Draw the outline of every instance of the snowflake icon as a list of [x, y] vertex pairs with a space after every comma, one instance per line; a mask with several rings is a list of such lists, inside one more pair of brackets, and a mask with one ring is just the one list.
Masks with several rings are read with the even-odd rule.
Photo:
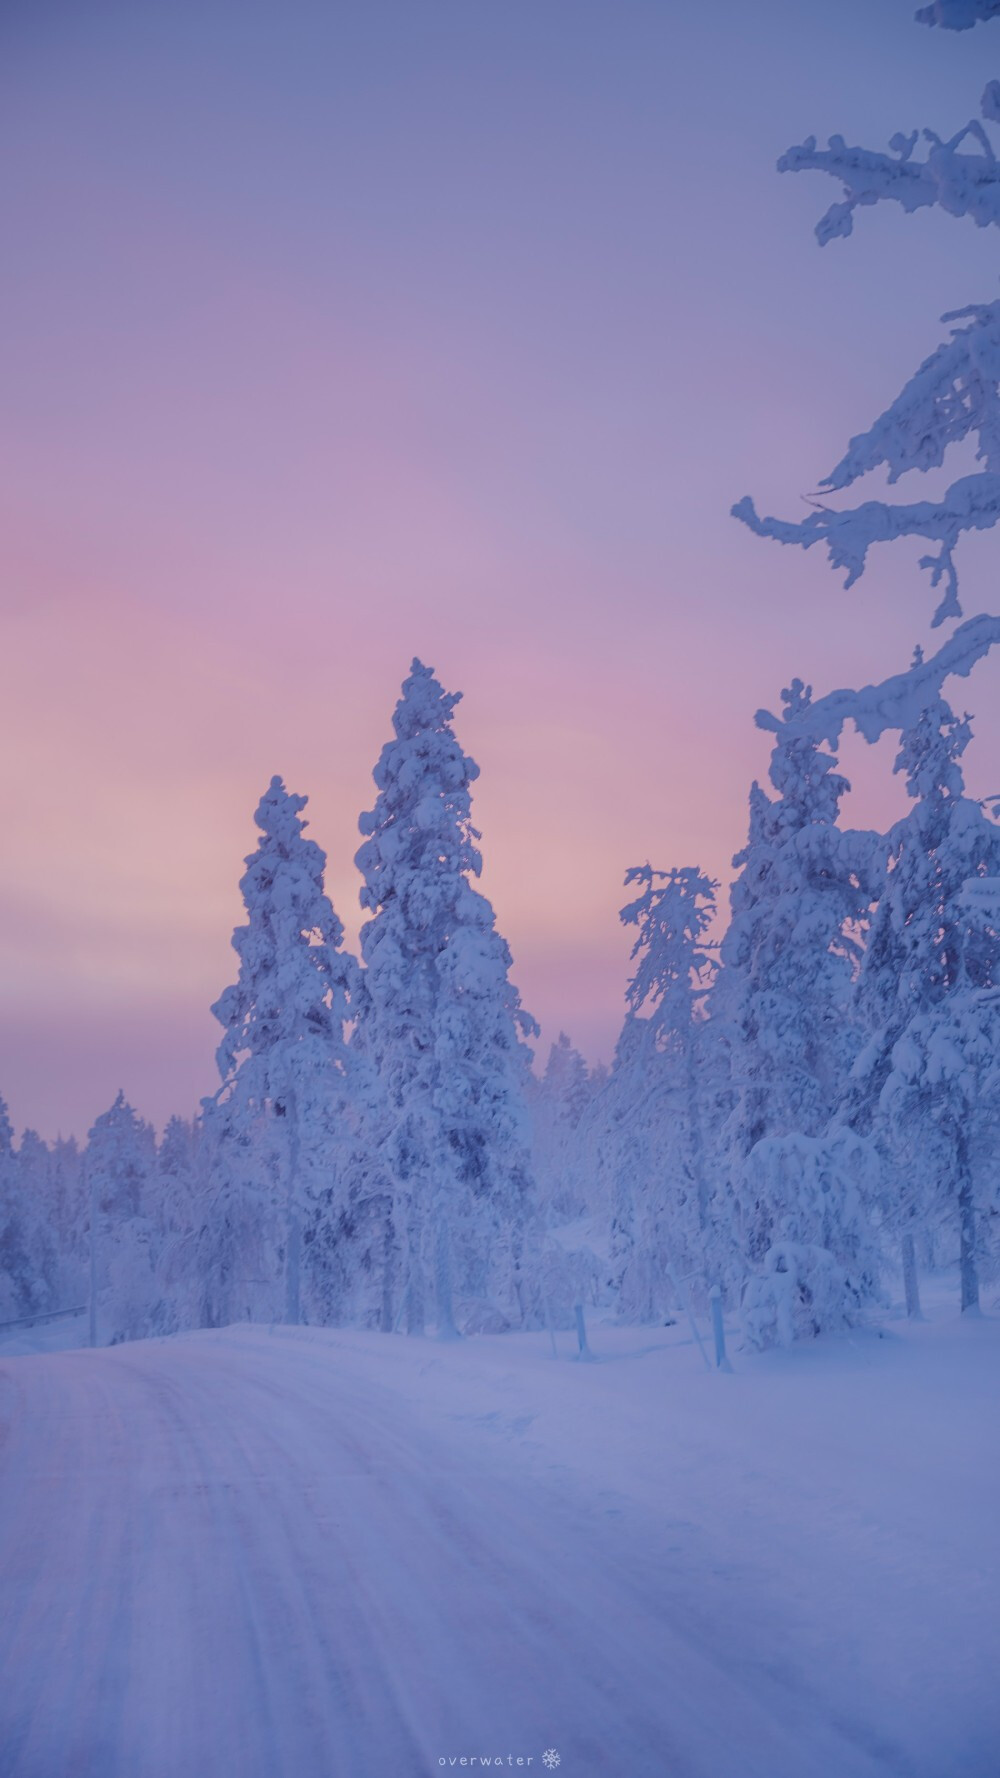
[[551, 1772], [561, 1764], [561, 1757], [557, 1750], [550, 1748], [545, 1751], [542, 1756], [542, 1764]]

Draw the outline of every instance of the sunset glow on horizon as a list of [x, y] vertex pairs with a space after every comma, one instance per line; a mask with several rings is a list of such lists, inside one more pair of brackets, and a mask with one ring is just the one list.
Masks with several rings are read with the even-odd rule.
[[[824, 560], [757, 541], [727, 513], [749, 491], [766, 511], [791, 512], [938, 338], [941, 312], [995, 294], [991, 247], [971, 226], [862, 214], [854, 239], [819, 252], [811, 228], [831, 194], [773, 171], [778, 153], [810, 131], [881, 143], [887, 115], [954, 131], [970, 116], [982, 84], [980, 43], [903, 29], [912, 0], [875, 19], [862, 0], [838, 9], [695, 7], [376, 5], [350, 13], [299, 0], [280, 10], [218, 2], [84, 8], [12, 6], [0, 21], [4, 239], [0, 493], [0, 617], [3, 627], [0, 1089], [16, 1126], [81, 1136], [120, 1088], [157, 1125], [214, 1090], [212, 1002], [232, 976], [242, 859], [254, 844], [253, 807], [274, 772], [309, 799], [309, 831], [329, 855], [328, 889], [354, 947], [358, 931], [357, 815], [373, 801], [371, 774], [414, 653], [462, 696], [455, 729], [483, 773], [474, 791], [485, 878], [525, 1005], [543, 1023], [540, 1057], [563, 1028], [592, 1061], [610, 1059], [622, 1013], [629, 939], [617, 922], [626, 867], [698, 864], [724, 882], [744, 836], [749, 782], [766, 776], [769, 745], [752, 720], [796, 673], [821, 691], [898, 672], [929, 638], [933, 601], [912, 549], [874, 554], [864, 582], [846, 594]], [[841, 758], [858, 783], [848, 818], [885, 821], [901, 803], [890, 750], [850, 740]], [[955, 698], [978, 717], [967, 773], [977, 795], [997, 790], [980, 765], [1000, 738], [997, 663], [987, 661]], [[968, 615], [995, 604], [985, 539], [964, 547], [962, 602]]]

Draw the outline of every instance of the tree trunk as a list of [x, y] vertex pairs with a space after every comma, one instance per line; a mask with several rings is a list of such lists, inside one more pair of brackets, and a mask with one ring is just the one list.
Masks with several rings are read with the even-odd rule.
[[975, 1313], [979, 1312], [979, 1287], [975, 1256], [976, 1240], [976, 1223], [971, 1181], [966, 1170], [963, 1174], [958, 1200], [960, 1227], [960, 1253], [961, 1311]]
[[290, 1092], [285, 1098], [285, 1112], [288, 1123], [288, 1162], [286, 1252], [286, 1305], [285, 1320], [287, 1325], [298, 1325], [300, 1320], [300, 1289], [301, 1221], [298, 1194], [299, 1152], [300, 1146], [297, 1107], [294, 1094]]
[[98, 1199], [96, 1180], [92, 1175], [90, 1186], [89, 1272], [89, 1346], [94, 1349], [97, 1344], [97, 1233]]
[[393, 1302], [394, 1268], [393, 1262], [394, 1252], [394, 1231], [391, 1212], [386, 1218], [383, 1236], [382, 1293], [381, 1298], [380, 1331], [389, 1332], [394, 1331], [395, 1321]]
[[915, 1243], [912, 1233], [906, 1232], [902, 1238], [902, 1265], [907, 1316], [912, 1319], [923, 1320], [919, 1291], [919, 1284]]
[[407, 1245], [405, 1301], [407, 1332], [412, 1335], [423, 1335], [425, 1331], [425, 1298], [423, 1272], [420, 1248], [420, 1226], [415, 1213], [411, 1208], [407, 1225]]
[[407, 1284], [406, 1301], [407, 1334], [421, 1336], [425, 1333], [424, 1305], [422, 1279], [411, 1270]]
[[301, 1225], [297, 1208], [293, 1203], [289, 1208], [286, 1236], [286, 1309], [285, 1320], [287, 1325], [298, 1325], [300, 1321], [300, 1283]]
[[453, 1340], [459, 1337], [457, 1328], [454, 1321], [450, 1232], [444, 1206], [439, 1203], [437, 1210], [435, 1237], [435, 1287], [438, 1339]]
[[696, 1182], [699, 1231], [704, 1234], [709, 1224], [709, 1196], [703, 1152], [703, 1138], [700, 1113], [697, 1075], [694, 1051], [695, 1033], [693, 1025], [686, 1034], [688, 1049], [687, 1087], [689, 1122], [689, 1140], [692, 1162], [692, 1168]]

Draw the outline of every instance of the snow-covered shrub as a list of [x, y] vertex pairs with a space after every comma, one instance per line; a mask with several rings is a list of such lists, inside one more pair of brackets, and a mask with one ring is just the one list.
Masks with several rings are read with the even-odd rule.
[[743, 1294], [743, 1308], [749, 1315], [748, 1336], [754, 1344], [768, 1343], [761, 1330], [772, 1325], [781, 1343], [850, 1325], [868, 1307], [880, 1300], [880, 1260], [872, 1220], [879, 1193], [881, 1169], [873, 1144], [849, 1130], [836, 1127], [820, 1138], [796, 1134], [760, 1141], [748, 1157], [742, 1247], [751, 1260], [760, 1255], [761, 1272], [749, 1279]]
[[465, 1335], [503, 1333], [511, 1330], [514, 1324], [509, 1316], [499, 1305], [484, 1299], [459, 1296], [455, 1301], [455, 1320], [458, 1331]]
[[849, 1129], [836, 1126], [817, 1138], [795, 1133], [758, 1142], [748, 1158], [746, 1173], [747, 1190], [742, 1212], [744, 1249], [750, 1256], [761, 1255], [779, 1241], [817, 1245], [833, 1253], [859, 1280], [869, 1280], [874, 1291], [880, 1263], [872, 1232], [872, 1213], [877, 1205], [881, 1181], [881, 1165], [874, 1144]]
[[856, 1279], [826, 1248], [783, 1240], [767, 1249], [761, 1271], [746, 1281], [741, 1306], [741, 1318], [746, 1345], [759, 1350], [774, 1346], [787, 1347], [798, 1341], [844, 1330], [862, 1320], [866, 1296]]

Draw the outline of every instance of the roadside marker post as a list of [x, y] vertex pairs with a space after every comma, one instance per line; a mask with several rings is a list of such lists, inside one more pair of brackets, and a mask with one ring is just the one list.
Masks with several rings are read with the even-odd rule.
[[558, 1352], [550, 1301], [546, 1293], [543, 1299], [546, 1325], [551, 1345], [551, 1354], [554, 1359], [558, 1357]]
[[709, 1291], [715, 1347], [716, 1368], [721, 1371], [731, 1373], [732, 1367], [726, 1352], [721, 1290], [718, 1284], [714, 1284]]

